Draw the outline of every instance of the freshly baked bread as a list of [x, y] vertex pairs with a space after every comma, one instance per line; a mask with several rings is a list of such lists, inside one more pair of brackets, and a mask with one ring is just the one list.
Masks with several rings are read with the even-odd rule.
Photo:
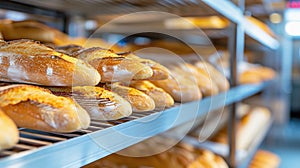
[[[112, 154], [104, 158], [85, 166], [85, 168], [107, 167], [108, 168], [124, 168], [122, 167], [131, 168], [140, 168], [144, 167], [161, 168], [228, 168], [227, 164], [221, 157], [216, 155], [211, 152], [206, 150], [196, 149], [192, 147], [189, 149], [183, 148], [177, 145], [161, 153], [150, 156], [145, 156], [141, 157], [141, 156], [132, 157], [124, 155]], [[143, 151], [152, 150], [148, 148], [155, 148], [155, 143], [154, 146], [150, 146], [144, 145]], [[132, 150], [137, 147], [136, 145], [128, 148], [133, 148]], [[139, 145], [138, 148], [142, 148]], [[144, 143], [142, 141], [141, 145]]]
[[252, 84], [259, 83], [265, 81], [267, 81], [273, 79], [276, 75], [275, 71], [270, 68], [266, 67], [254, 67], [256, 68], [251, 68], [247, 70], [246, 70], [239, 75], [239, 83], [244, 84]]
[[224, 17], [214, 16], [204, 16], [200, 17], [184, 17], [184, 19], [180, 18], [175, 18], [167, 19], [165, 22], [166, 27], [170, 29], [189, 29], [197, 27], [203, 29], [224, 29], [230, 25], [230, 22], [226, 19]]
[[168, 78], [169, 74], [170, 73], [168, 69], [162, 65], [152, 60], [148, 59], [144, 59], [137, 56], [130, 52], [125, 52], [127, 53], [120, 53], [117, 55], [124, 56], [127, 58], [135, 60], [148, 66], [151, 67], [152, 71], [153, 71], [153, 75], [147, 80], [163, 80]]
[[214, 81], [212, 79], [207, 73], [203, 73], [203, 71], [197, 67], [191, 64], [187, 63], [180, 65], [180, 69], [186, 72], [185, 74], [191, 78], [192, 80], [196, 80], [197, 83], [200, 90], [204, 97], [205, 96], [209, 96], [216, 95], [218, 92], [218, 88]]
[[56, 39], [55, 44], [59, 46], [73, 45], [77, 45], [82, 47], [85, 48], [99, 47], [107, 49], [112, 49], [113, 51], [122, 52], [123, 50], [123, 48], [122, 48], [116, 44], [112, 44], [100, 38], [95, 38], [87, 37], [89, 38], [81, 37], [74, 37], [76, 38], [69, 37], [68, 39], [63, 41], [59, 40], [57, 40]]
[[69, 36], [57, 30], [39, 22], [30, 20], [22, 21], [2, 20], [0, 20], [0, 32], [2, 33], [4, 40], [9, 40], [28, 39], [35, 40], [47, 43], [53, 43], [65, 41], [68, 41]]
[[10, 148], [14, 146], [17, 143], [19, 139], [19, 132], [16, 125], [15, 124], [1, 109], [0, 112], [0, 151], [4, 149]]
[[63, 53], [67, 55], [70, 55], [71, 56], [79, 51], [84, 49], [83, 47], [78, 45], [72, 44], [68, 45], [60, 46], [54, 46], [54, 49], [59, 52]]
[[161, 110], [162, 109], [173, 106], [174, 105], [174, 101], [172, 97], [166, 92], [162, 89], [156, 86], [149, 81], [132, 81], [130, 84], [130, 86], [134, 88], [143, 92], [149, 96], [154, 100], [155, 104], [155, 109]]
[[116, 93], [103, 89], [105, 88], [90, 86], [78, 86], [71, 88], [63, 88], [53, 87], [49, 88], [55, 95], [64, 96], [70, 97], [76, 100], [81, 107], [82, 107], [88, 112], [92, 119], [103, 120], [116, 120], [121, 118], [128, 117], [132, 112], [131, 104], [127, 101]]
[[200, 69], [197, 70], [201, 71], [200, 70], [204, 73], [208, 73], [210, 77], [214, 82], [217, 86], [220, 92], [223, 92], [228, 90], [230, 86], [229, 82], [224, 75], [215, 68], [210, 64], [206, 62], [202, 61], [200, 61], [198, 62], [194, 65]]
[[90, 118], [87, 112], [83, 109], [75, 102], [71, 98], [60, 97], [53, 95], [49, 90], [41, 88], [36, 86], [26, 85], [11, 85], [7, 86], [0, 87], [0, 106], [3, 110], [17, 125], [17, 126], [22, 127], [46, 131], [61, 132], [71, 132], [82, 129], [88, 127], [90, 122]]
[[276, 168], [280, 166], [280, 158], [275, 154], [271, 152], [263, 150], [258, 150], [255, 154], [248, 167], [249, 168]]
[[[254, 107], [249, 110], [246, 115], [243, 116], [239, 122], [237, 128], [236, 139], [237, 149], [247, 149], [248, 147], [255, 137], [260, 130], [269, 119], [271, 115], [269, 110], [267, 108], [261, 107]], [[211, 139], [213, 140], [211, 141], [220, 142], [218, 143], [228, 144], [228, 134], [227, 127], [225, 127]]]
[[74, 57], [81, 59], [87, 62], [97, 69], [101, 76], [102, 77], [101, 82], [112, 82], [125, 81], [129, 81], [133, 79], [137, 80], [150, 78], [153, 74], [153, 73], [152, 69], [148, 66], [141, 63], [135, 60], [128, 59], [124, 57], [120, 56], [116, 54], [111, 50], [104, 49], [97, 47], [93, 47], [95, 48], [92, 48], [81, 50], [76, 53], [73, 54]]
[[101, 78], [97, 70], [83, 61], [58, 52], [37, 42], [29, 40], [18, 40], [5, 43], [0, 46], [0, 80], [10, 82], [19, 82], [50, 86], [67, 86], [90, 85], [97, 85]]
[[131, 104], [134, 113], [135, 112], [139, 112], [150, 111], [155, 109], [155, 103], [153, 99], [144, 93], [138, 90], [131, 87], [123, 86], [118, 83], [114, 83], [109, 86], [108, 86], [110, 90], [116, 93], [125, 99]]
[[151, 81], [152, 83], [161, 88], [171, 95], [175, 101], [180, 102], [188, 102], [198, 100], [200, 100], [202, 97], [201, 91], [199, 90], [198, 85], [196, 81], [191, 79], [190, 77], [179, 71], [171, 69], [171, 71], [170, 69], [171, 74], [168, 79], [164, 80], [155, 80]]

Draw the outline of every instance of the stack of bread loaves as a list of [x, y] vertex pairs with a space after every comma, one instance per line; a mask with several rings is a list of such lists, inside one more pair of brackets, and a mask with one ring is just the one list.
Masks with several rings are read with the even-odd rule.
[[[143, 59], [130, 52], [116, 54], [113, 50], [96, 47], [87, 48], [79, 45], [77, 41], [54, 29], [42, 24], [31, 21], [18, 22], [6, 21], [0, 21], [0, 30], [5, 40], [0, 40], [0, 79], [2, 83], [0, 89], [0, 106], [5, 114], [13, 120], [17, 126], [27, 128], [45, 131], [60, 132], [71, 132], [87, 128], [91, 119], [100, 120], [115, 120], [129, 116], [134, 112], [142, 112], [154, 110], [160, 110], [173, 106], [174, 102], [186, 102], [198, 100], [205, 96], [210, 96], [222, 91], [226, 91], [229, 87], [227, 79], [212, 66], [204, 62], [199, 62], [194, 65], [190, 64], [168, 65], [168, 68], [150, 59]], [[31, 40], [18, 38], [29, 38], [47, 43], [47, 45]], [[75, 44], [70, 45], [73, 39]], [[60, 44], [69, 44], [63, 46]]]

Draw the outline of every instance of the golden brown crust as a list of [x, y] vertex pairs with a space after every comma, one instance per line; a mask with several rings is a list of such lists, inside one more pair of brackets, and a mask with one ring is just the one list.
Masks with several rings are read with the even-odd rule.
[[192, 80], [187, 76], [180, 72], [171, 70], [171, 75], [168, 79], [164, 80], [155, 80], [151, 81], [152, 83], [161, 88], [171, 95], [175, 101], [180, 102], [188, 102], [202, 99], [202, 95], [198, 86], [196, 82], [197, 81]]
[[7, 149], [12, 147], [18, 142], [19, 138], [19, 132], [16, 125], [15, 124], [1, 109], [0, 111], [0, 147], [0, 151], [4, 149]]
[[0, 31], [3, 35], [3, 38], [6, 40], [28, 39], [37, 40], [43, 42], [53, 43], [58, 40], [61, 41], [65, 41], [69, 38], [68, 37], [67, 35], [57, 30], [38, 22], [29, 20], [23, 21], [21, 21], [1, 20], [0, 23]]
[[95, 60], [89, 62], [92, 66], [96, 68], [100, 74], [101, 74], [102, 78], [101, 82], [111, 82], [126, 81], [146, 79], [151, 77], [153, 73], [150, 67], [144, 65], [135, 61], [126, 59], [127, 58], [119, 57], [113, 57], [115, 58], [111, 58], [93, 59]]
[[92, 48], [81, 50], [74, 54], [74, 56], [83, 60], [87, 62], [97, 69], [100, 74], [101, 74], [102, 78], [101, 82], [112, 82], [125, 81], [129, 81], [133, 79], [137, 80], [146, 79], [150, 78], [153, 74], [153, 73], [152, 69], [148, 66], [141, 63], [135, 60], [128, 59], [124, 57], [118, 55], [113, 52], [112, 50], [104, 49], [97, 47], [93, 47], [95, 48]]
[[258, 150], [254, 156], [248, 168], [275, 168], [279, 167], [280, 163], [280, 158], [276, 155], [275, 154], [268, 151], [262, 150]]
[[200, 90], [204, 97], [205, 96], [210, 96], [218, 94], [218, 90], [219, 90], [216, 84], [215, 83], [208, 74], [204, 73], [203, 72], [201, 69], [191, 64], [186, 63], [180, 65], [180, 69], [184, 71], [184, 72], [181, 71], [181, 73], [187, 72], [186, 73], [186, 76], [189, 76], [191, 79], [196, 81]]
[[266, 67], [256, 67], [247, 70], [243, 72], [239, 75], [239, 82], [242, 84], [252, 84], [259, 83], [265, 81], [272, 80], [276, 75], [275, 71], [270, 68]]
[[[254, 107], [249, 110], [240, 120], [237, 127], [236, 139], [237, 149], [247, 149], [252, 141], [255, 137], [259, 131], [265, 124], [269, 119], [270, 117], [270, 112], [267, 108], [261, 107]], [[213, 141], [224, 144], [228, 144], [228, 131], [227, 127], [223, 127], [222, 130], [213, 137], [212, 140]]]
[[230, 86], [229, 82], [224, 75], [215, 68], [210, 64], [206, 62], [202, 61], [200, 61], [196, 63], [195, 66], [199, 68], [199, 71], [203, 70], [203, 73], [208, 73], [210, 77], [214, 82], [217, 86], [220, 92], [223, 92], [228, 90]]
[[54, 47], [56, 51], [63, 53], [67, 55], [74, 56], [72, 55], [79, 51], [84, 49], [83, 47], [78, 45], [72, 44], [68, 45], [60, 46], [56, 46]]
[[35, 86], [25, 85], [12, 85], [8, 86], [0, 87], [0, 105], [4, 111], [11, 119], [15, 121], [18, 126], [23, 127], [34, 129], [47, 131], [62, 132], [72, 132], [83, 128], [87, 128], [90, 122], [90, 118], [86, 111], [83, 109], [71, 99], [68, 98], [55, 96], [45, 89], [40, 88]]
[[60, 95], [70, 97], [76, 100], [81, 107], [82, 107], [88, 112], [92, 119], [103, 120], [115, 120], [126, 117], [130, 116], [132, 112], [132, 108], [128, 101], [121, 97], [117, 94], [100, 87], [88, 86], [78, 86], [71, 88], [52, 88], [54, 87], [48, 88], [56, 95]]
[[0, 46], [0, 79], [4, 81], [11, 82], [20, 82], [36, 84], [40, 85], [53, 86], [61, 86], [94, 85], [98, 84], [101, 78], [98, 72], [91, 66], [81, 60], [76, 59], [64, 54], [54, 51], [54, 50], [36, 42], [28, 40], [19, 40], [15, 41], [11, 41], [5, 45]]
[[140, 58], [132, 53], [131, 52], [128, 52], [124, 53], [120, 53], [117, 55], [123, 56], [130, 59], [138, 61], [150, 67], [151, 67], [152, 71], [153, 71], [153, 75], [149, 78], [147, 79], [150, 80], [163, 80], [168, 78], [169, 74], [170, 73], [168, 69], [162, 65], [152, 60], [148, 59], [144, 59]]
[[135, 112], [139, 112], [150, 111], [155, 109], [155, 103], [153, 99], [144, 93], [136, 89], [130, 87], [124, 86], [119, 85], [121, 84], [115, 83], [110, 86], [111, 90], [119, 95], [125, 99], [131, 104], [134, 113]]
[[162, 109], [173, 106], [174, 105], [174, 101], [172, 97], [166, 92], [162, 89], [156, 86], [149, 81], [132, 81], [130, 84], [130, 86], [143, 92], [149, 96], [154, 100], [155, 104], [155, 109], [161, 110]]

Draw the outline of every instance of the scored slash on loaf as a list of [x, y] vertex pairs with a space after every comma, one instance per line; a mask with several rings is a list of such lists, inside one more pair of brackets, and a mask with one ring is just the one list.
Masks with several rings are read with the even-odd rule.
[[170, 73], [168, 69], [162, 65], [152, 60], [148, 59], [144, 59], [137, 56], [130, 52], [125, 52], [127, 53], [120, 53], [117, 55], [122, 56], [123, 56], [129, 59], [135, 60], [143, 64], [148, 66], [152, 69], [153, 73], [153, 75], [147, 80], [163, 80], [168, 78]]
[[116, 54], [112, 51], [110, 50], [104, 49], [97, 47], [93, 47], [95, 48], [92, 48], [80, 50], [73, 54], [74, 57], [81, 59], [87, 62], [95, 68], [96, 68], [102, 77], [101, 83], [102, 82], [112, 82], [125, 81], [129, 81], [133, 79], [146, 79], [150, 78], [153, 74], [153, 73], [152, 69], [148, 66], [137, 61], [136, 60], [128, 59], [125, 57], [120, 56]]
[[152, 83], [149, 81], [132, 81], [130, 84], [130, 86], [134, 88], [143, 92], [149, 96], [154, 100], [156, 110], [159, 110], [170, 107], [174, 105], [174, 101], [172, 97], [166, 92], [162, 89], [156, 86]]
[[6, 86], [0, 87], [0, 106], [7, 115], [20, 127], [40, 130], [44, 131], [63, 132], [71, 132], [86, 128], [90, 125], [90, 117], [86, 111], [70, 98], [61, 97], [53, 95], [49, 90], [35, 86], [27, 85], [10, 85]]
[[128, 101], [127, 101], [117, 94], [113, 92], [103, 89], [105, 88], [90, 86], [76, 86], [78, 87], [67, 88], [63, 88], [53, 87], [49, 88], [55, 95], [66, 96], [71, 98], [77, 101], [80, 106], [81, 106], [88, 112], [92, 119], [101, 120], [115, 120], [126, 117], [130, 116], [132, 112], [132, 108]]
[[131, 104], [133, 112], [141, 112], [150, 111], [155, 109], [155, 103], [153, 99], [146, 94], [138, 90], [131, 87], [125, 86], [123, 86], [119, 83], [114, 83], [110, 85], [107, 85], [106, 88], [118, 94], [125, 99]]

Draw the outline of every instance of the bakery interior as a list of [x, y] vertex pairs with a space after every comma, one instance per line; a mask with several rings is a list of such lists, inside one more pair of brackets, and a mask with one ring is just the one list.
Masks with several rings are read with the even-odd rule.
[[254, 168], [297, 167], [300, 154], [300, 0], [83, 0], [54, 0], [50, 1], [28, 0], [0, 0], [0, 167], [31, 167], [142, 168], [148, 167], [159, 168]]

